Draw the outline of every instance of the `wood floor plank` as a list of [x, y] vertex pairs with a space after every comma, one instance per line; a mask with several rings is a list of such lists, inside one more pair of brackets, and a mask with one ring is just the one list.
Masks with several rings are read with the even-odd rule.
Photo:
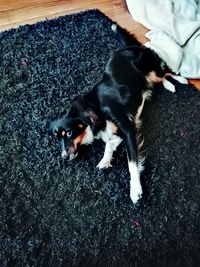
[[[97, 8], [103, 12], [110, 18], [115, 21], [121, 26], [125, 28], [130, 32], [134, 34], [139, 41], [143, 43], [147, 40], [144, 35], [148, 31], [145, 27], [138, 23], [134, 21], [128, 11], [124, 0], [27, 0], [0, 0], [0, 31], [8, 30], [9, 29], [18, 27], [20, 25], [31, 24], [36, 22], [44, 20], [47, 18], [49, 19], [65, 15], [79, 12], [85, 10]], [[190, 82], [200, 89], [200, 80], [190, 80]]]

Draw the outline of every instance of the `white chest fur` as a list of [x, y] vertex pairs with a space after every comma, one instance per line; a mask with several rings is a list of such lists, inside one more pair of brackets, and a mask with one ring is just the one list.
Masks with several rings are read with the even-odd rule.
[[98, 139], [102, 139], [105, 142], [107, 142], [112, 136], [113, 135], [117, 133], [117, 128], [114, 123], [113, 123], [110, 121], [106, 121], [106, 127], [104, 131], [100, 131], [96, 137], [94, 138]]
[[82, 140], [81, 144], [85, 144], [86, 145], [91, 144], [94, 140], [94, 136], [90, 126], [87, 126], [86, 131], [86, 133]]

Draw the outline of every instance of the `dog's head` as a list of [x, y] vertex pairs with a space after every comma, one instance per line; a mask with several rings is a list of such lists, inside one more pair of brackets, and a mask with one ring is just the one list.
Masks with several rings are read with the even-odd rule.
[[80, 145], [84, 144], [88, 144], [92, 142], [93, 140], [93, 134], [90, 126], [78, 118], [71, 118], [67, 116], [62, 118], [53, 121], [49, 123], [49, 129], [52, 134], [59, 140], [61, 147], [61, 154], [62, 158], [64, 158], [68, 160], [71, 160], [75, 158], [78, 154], [79, 149]]
[[94, 132], [96, 127], [98, 128], [101, 123], [99, 118], [93, 108], [88, 106], [88, 102], [83, 95], [75, 97], [69, 110], [67, 114], [61, 118], [49, 122], [48, 126], [50, 133], [54, 135], [59, 141], [61, 146], [61, 156], [66, 159], [71, 160], [75, 158], [78, 154], [80, 146], [84, 144], [86, 145], [92, 143], [94, 139]]

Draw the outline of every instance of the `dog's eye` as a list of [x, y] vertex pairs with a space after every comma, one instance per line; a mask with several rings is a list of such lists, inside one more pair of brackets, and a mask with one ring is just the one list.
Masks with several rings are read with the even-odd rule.
[[72, 133], [72, 131], [68, 131], [67, 134], [68, 137], [71, 137]]
[[62, 136], [65, 136], [66, 134], [65, 130], [64, 132], [63, 130], [61, 133]]

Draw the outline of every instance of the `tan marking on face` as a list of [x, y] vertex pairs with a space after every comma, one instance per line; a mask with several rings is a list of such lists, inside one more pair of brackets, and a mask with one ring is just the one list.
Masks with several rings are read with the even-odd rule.
[[73, 140], [73, 145], [72, 144], [71, 149], [73, 147], [73, 150], [76, 151], [77, 149], [78, 144], [81, 144], [81, 138], [79, 135], [77, 138]]
[[82, 141], [86, 133], [86, 129], [85, 131], [73, 140], [73, 145], [75, 149], [77, 149], [77, 145], [82, 143]]
[[83, 124], [78, 124], [79, 129], [80, 128], [83, 128]]
[[66, 135], [66, 132], [64, 131], [62, 131], [61, 135], [64, 136]]

